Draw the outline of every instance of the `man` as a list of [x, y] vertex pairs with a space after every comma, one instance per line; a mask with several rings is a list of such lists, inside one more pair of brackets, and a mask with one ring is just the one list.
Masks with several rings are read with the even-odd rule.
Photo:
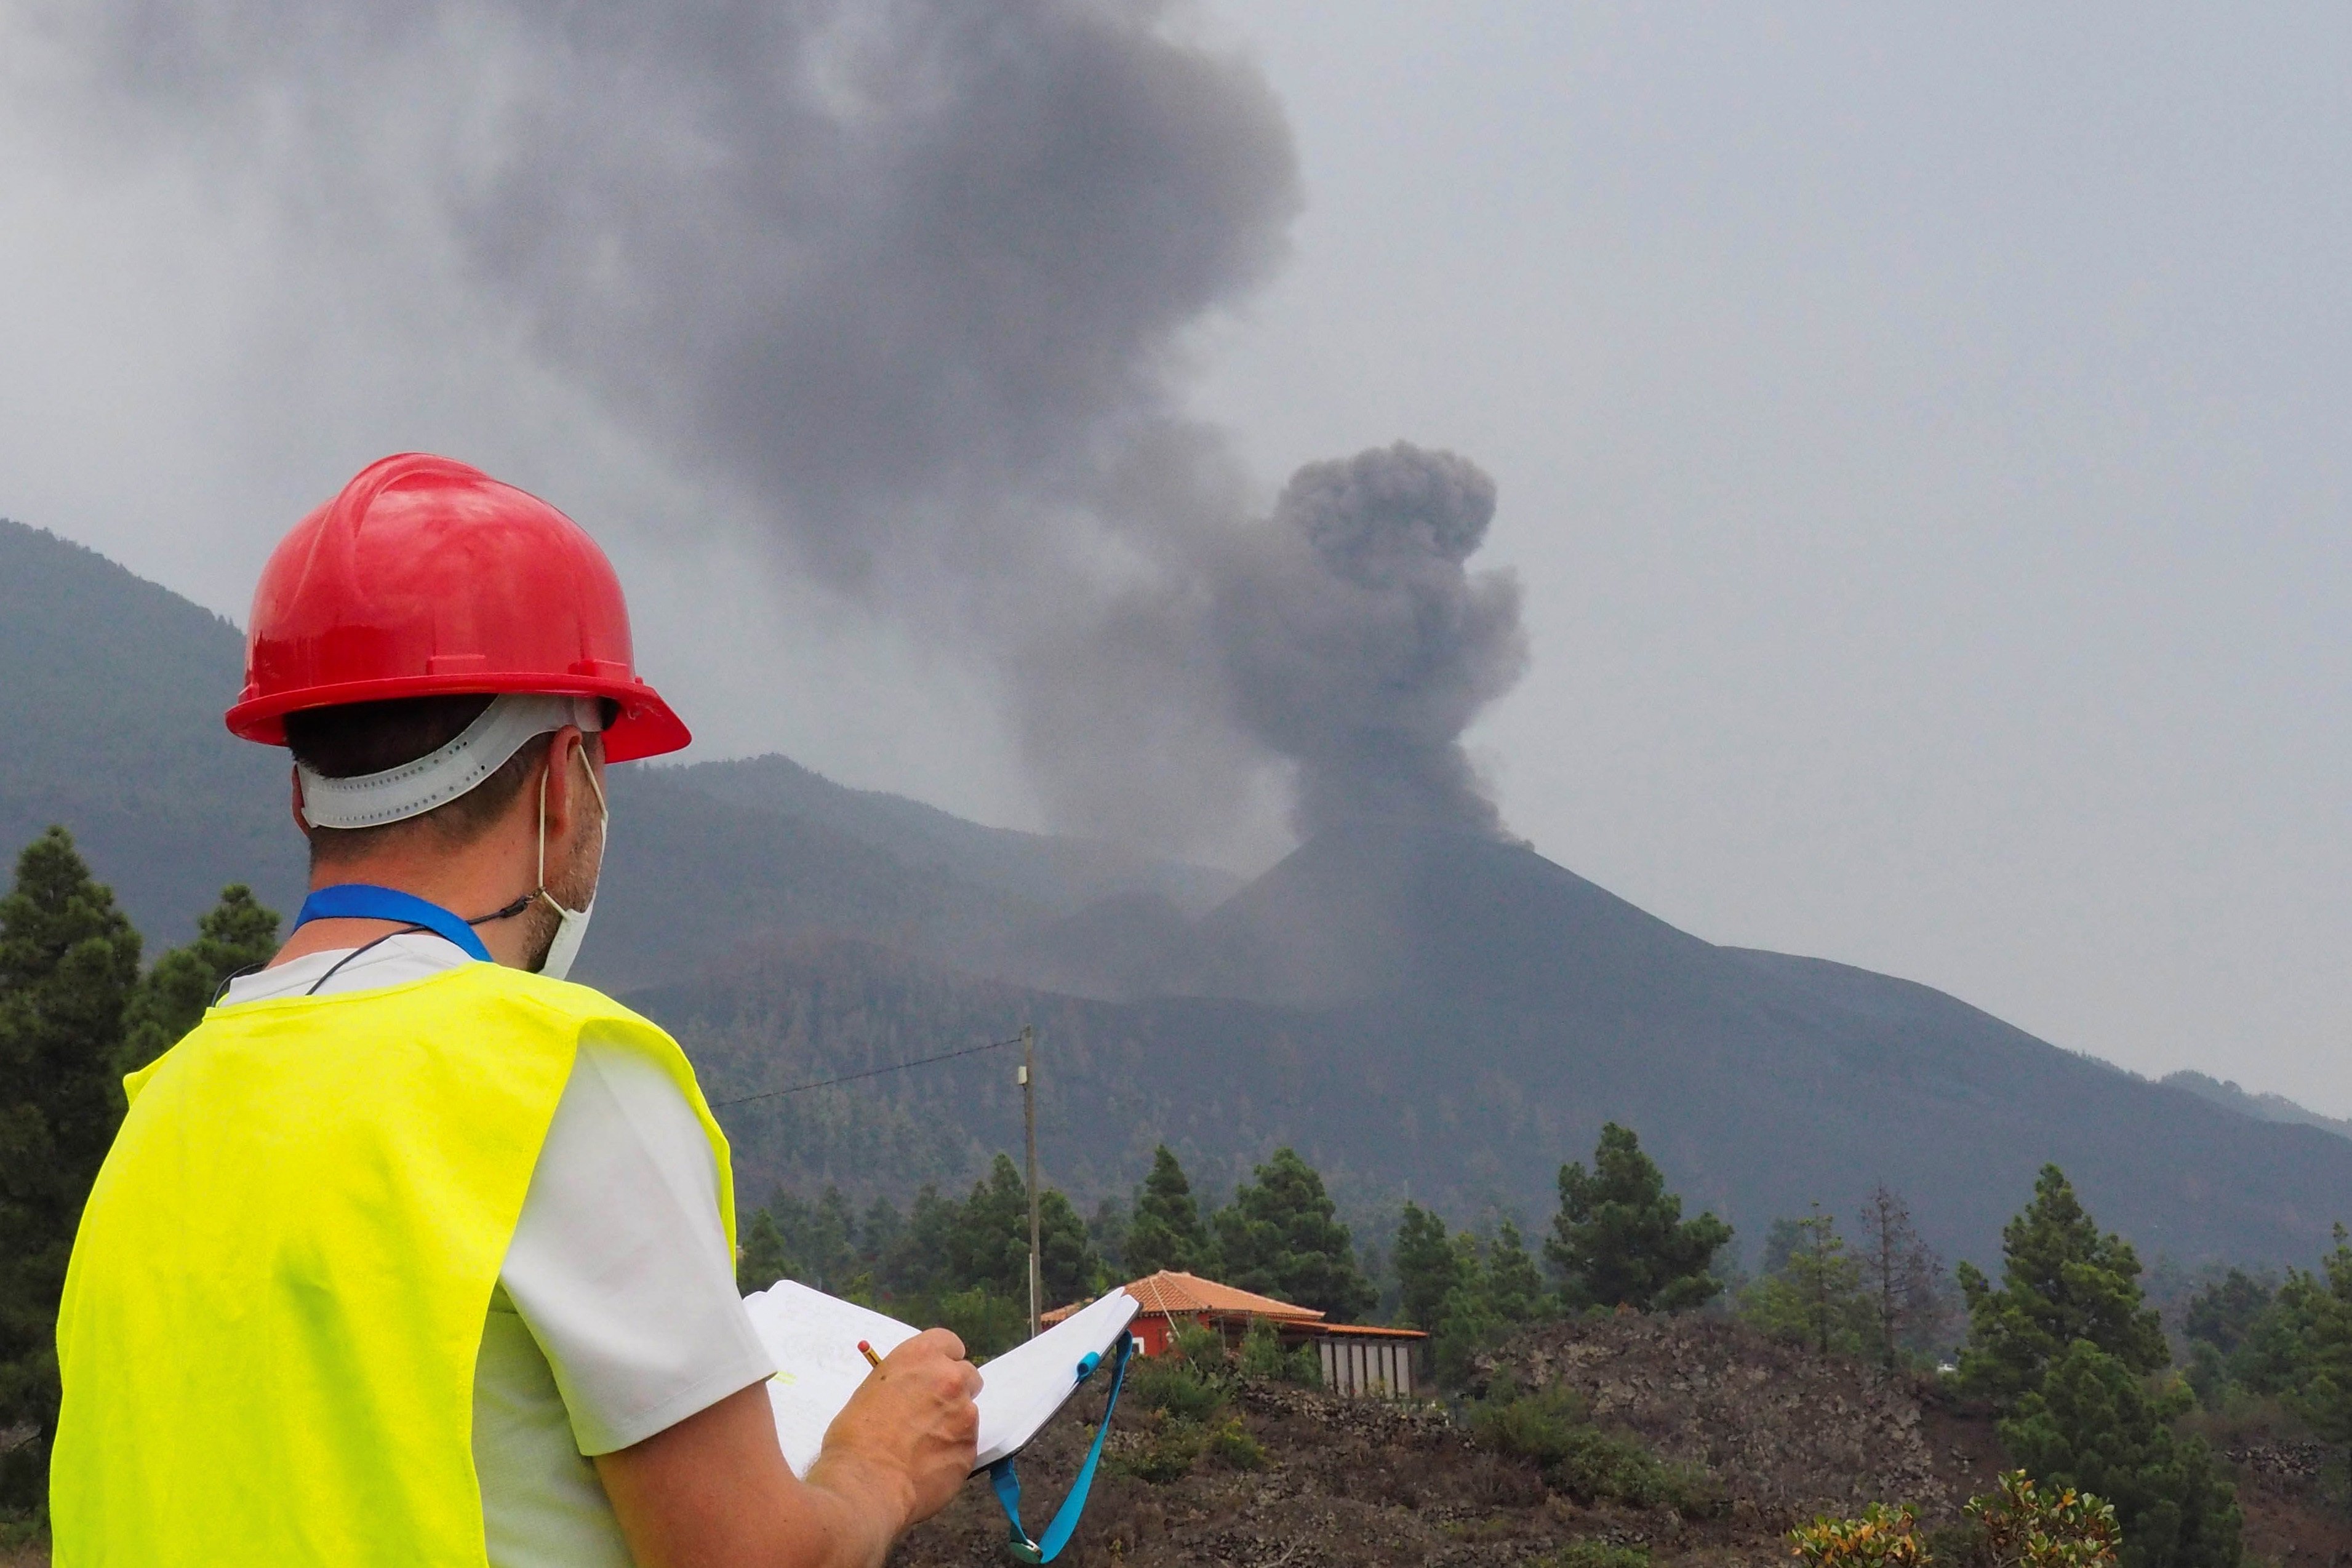
[[291, 749], [294, 819], [310, 843], [312, 891], [287, 943], [263, 970], [234, 980], [197, 1029], [128, 1083], [131, 1107], [86, 1207], [58, 1319], [63, 1401], [52, 1467], [55, 1563], [82, 1564], [868, 1565], [954, 1493], [974, 1462], [978, 1378], [953, 1335], [935, 1329], [892, 1353], [836, 1420], [805, 1479], [782, 1461], [765, 1393], [772, 1366], [734, 1291], [732, 1186], [726, 1145], [677, 1046], [657, 1027], [565, 976], [589, 919], [607, 839], [604, 766], [683, 747], [688, 731], [635, 671], [620, 585], [594, 542], [553, 508], [460, 464], [414, 454], [373, 464], [280, 542], [257, 587], [234, 732]]

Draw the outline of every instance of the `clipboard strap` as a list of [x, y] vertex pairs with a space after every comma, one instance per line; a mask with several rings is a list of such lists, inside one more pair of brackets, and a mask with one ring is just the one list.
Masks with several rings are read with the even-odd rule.
[[[1032, 1539], [1022, 1523], [1020, 1514], [1020, 1485], [1011, 1455], [988, 1468], [992, 1488], [1010, 1523], [1009, 1551], [1014, 1559], [1025, 1564], [1051, 1563], [1067, 1543], [1083, 1511], [1099, 1462], [1129, 1363], [1136, 1349], [1132, 1335], [1123, 1330], [1115, 1349], [1113, 1377], [1105, 1412], [1088, 1453], [1072, 1486], [1041, 1539]], [[1090, 1356], [1077, 1369], [1081, 1384], [1096, 1371], [1097, 1358]]]

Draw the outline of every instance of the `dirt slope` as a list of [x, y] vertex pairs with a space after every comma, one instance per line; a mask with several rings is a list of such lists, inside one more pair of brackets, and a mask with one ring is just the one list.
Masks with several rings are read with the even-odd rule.
[[[1264, 1468], [1246, 1470], [1205, 1452], [1181, 1478], [1155, 1484], [1129, 1472], [1152, 1448], [1163, 1418], [1122, 1405], [1095, 1497], [1064, 1563], [1251, 1568], [1529, 1568], [1579, 1540], [1647, 1547], [1661, 1568], [1786, 1568], [1788, 1528], [1822, 1511], [1852, 1511], [1869, 1500], [1914, 1501], [1929, 1525], [1949, 1521], [1968, 1497], [1989, 1489], [2001, 1461], [1988, 1416], [1958, 1409], [1931, 1384], [1772, 1343], [1725, 1320], [1622, 1318], [1538, 1328], [1488, 1360], [1486, 1372], [1532, 1386], [1557, 1381], [1578, 1390], [1603, 1426], [1637, 1437], [1663, 1458], [1705, 1468], [1725, 1499], [1721, 1511], [1702, 1519], [1612, 1505], [1587, 1508], [1549, 1489], [1534, 1466], [1481, 1451], [1441, 1407], [1353, 1401], [1271, 1384], [1241, 1386], [1227, 1415], [1264, 1448]], [[2224, 1447], [2242, 1488], [2249, 1560], [2305, 1568], [2352, 1566], [2352, 1520], [2326, 1503], [2310, 1473], [2322, 1456], [2297, 1447]], [[891, 1560], [901, 1568], [1003, 1563], [1004, 1524], [985, 1487], [975, 1483], [943, 1515], [915, 1531]], [[1100, 1414], [1100, 1394], [1084, 1395], [1023, 1460], [1032, 1529], [1042, 1530]]]

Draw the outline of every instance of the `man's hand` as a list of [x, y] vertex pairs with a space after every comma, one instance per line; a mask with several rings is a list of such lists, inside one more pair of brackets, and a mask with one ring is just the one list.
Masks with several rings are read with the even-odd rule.
[[973, 1401], [982, 1383], [956, 1334], [935, 1327], [898, 1346], [872, 1373], [828, 1427], [823, 1450], [808, 1479], [813, 1485], [845, 1490], [871, 1487], [895, 1489], [905, 1526], [932, 1516], [950, 1500], [974, 1466], [979, 1417]]
[[764, 1384], [747, 1388], [637, 1445], [593, 1461], [635, 1559], [642, 1568], [877, 1568], [902, 1531], [944, 1506], [973, 1467], [978, 1420], [972, 1399], [981, 1381], [953, 1333], [933, 1329], [898, 1347], [835, 1418], [806, 1482], [794, 1477], [782, 1457]]

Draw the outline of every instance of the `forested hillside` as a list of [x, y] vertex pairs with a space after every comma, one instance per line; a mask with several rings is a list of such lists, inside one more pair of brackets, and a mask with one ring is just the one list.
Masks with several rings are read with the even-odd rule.
[[[220, 720], [241, 683], [242, 635], [226, 622], [91, 552], [49, 533], [0, 519], [0, 846], [22, 846], [52, 822], [70, 827], [84, 856], [151, 943], [179, 942], [226, 882], [248, 881], [265, 900], [292, 910], [304, 883], [302, 845], [289, 819], [286, 753], [234, 740]], [[626, 816], [580, 977], [612, 986], [650, 984], [707, 961], [749, 935], [815, 931], [871, 936], [959, 963], [992, 965], [1029, 926], [1070, 913], [1088, 900], [1129, 889], [1173, 891], [1200, 904], [1231, 888], [1223, 873], [1160, 863], [1111, 847], [981, 827], [902, 797], [845, 789], [779, 757], [692, 766], [631, 765], [615, 771], [614, 799]]]
[[225, 883], [243, 880], [289, 909], [301, 885], [302, 854], [289, 820], [284, 756], [234, 741], [219, 719], [241, 683], [242, 637], [228, 623], [88, 550], [47, 532], [0, 521], [0, 846], [11, 855], [54, 821], [70, 826], [83, 853], [151, 943], [184, 941]]
[[[1839, 965], [1693, 945], [1693, 957], [1722, 967], [1676, 990], [1672, 969], [1622, 972], [1563, 958], [1578, 999], [1549, 1009], [1432, 987], [1312, 1007], [1222, 998], [1091, 1002], [963, 976], [870, 944], [802, 941], [745, 952], [721, 973], [626, 997], [680, 1035], [719, 1100], [772, 1090], [1003, 1038], [1032, 1021], [1041, 1032], [1041, 1142], [1047, 1173], [1085, 1203], [1126, 1187], [1162, 1141], [1219, 1191], [1278, 1144], [1294, 1144], [1325, 1173], [1350, 1214], [1385, 1214], [1408, 1196], [1458, 1215], [1547, 1213], [1555, 1173], [1612, 1119], [1636, 1127], [1684, 1191], [1759, 1238], [1770, 1220], [1822, 1204], [1849, 1213], [1879, 1180], [1910, 1194], [1922, 1231], [1948, 1256], [1989, 1256], [2013, 1194], [2048, 1160], [2063, 1163], [2104, 1215], [2153, 1255], [2282, 1264], [2321, 1251], [2338, 1207], [2352, 1213], [2352, 1142], [2313, 1129], [2260, 1122], [2036, 1040], [1936, 992]], [[771, 1182], [873, 1196], [925, 1179], [969, 1179], [992, 1149], [1015, 1146], [1020, 1104], [1006, 1059], [986, 1053], [916, 1070], [722, 1109], [751, 1191]], [[1530, 856], [1540, 874], [1570, 876]]]
[[[1162, 1140], [1212, 1186], [1225, 1187], [1277, 1144], [1297, 1143], [1359, 1215], [1417, 1196], [1455, 1214], [1547, 1211], [1555, 1172], [1612, 1117], [1639, 1128], [1681, 1187], [1753, 1237], [1816, 1200], [1844, 1213], [1879, 1179], [1911, 1194], [1923, 1231], [1949, 1255], [1989, 1253], [2010, 1191], [2056, 1159], [2112, 1222], [2150, 1253], [2278, 1265], [2314, 1257], [2352, 1197], [2352, 1141], [2147, 1080], [2050, 1046], [1931, 989], [1820, 961], [1720, 948], [1670, 927], [1526, 848], [1468, 836], [1364, 827], [1328, 833], [1213, 910], [1220, 878], [1097, 846], [979, 827], [911, 801], [843, 789], [782, 759], [617, 771], [615, 847], [580, 975], [629, 994], [683, 1036], [722, 1100], [983, 1044], [1034, 1021], [1045, 1038], [1042, 1095], [1048, 1173], [1085, 1200], [1126, 1187]], [[237, 683], [238, 636], [229, 625], [67, 542], [0, 524], [0, 697], [12, 743], [0, 752], [0, 826], [20, 844], [62, 821], [153, 947], [177, 942], [230, 880], [290, 911], [300, 889], [299, 844], [285, 816], [284, 755], [229, 739], [218, 714]], [[727, 1109], [749, 1192], [778, 1180], [906, 1196], [920, 1180], [967, 1181], [1019, 1131], [1006, 1063], [988, 1055]]]

